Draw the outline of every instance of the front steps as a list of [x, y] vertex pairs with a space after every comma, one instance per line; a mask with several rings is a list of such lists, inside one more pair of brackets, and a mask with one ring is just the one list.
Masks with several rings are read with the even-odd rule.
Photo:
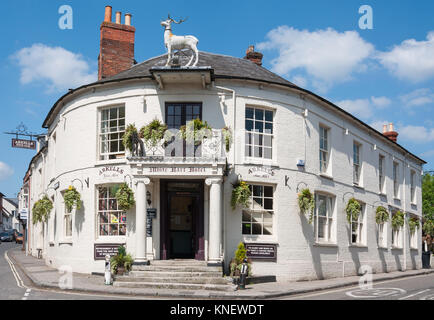
[[117, 287], [142, 288], [165, 289], [201, 290], [233, 291], [237, 289], [232, 283], [231, 278], [224, 278], [222, 267], [210, 266], [204, 261], [176, 259], [174, 260], [160, 260], [152, 261], [150, 265], [146, 266], [133, 266], [132, 271], [128, 275], [120, 276], [115, 276], [113, 285]]

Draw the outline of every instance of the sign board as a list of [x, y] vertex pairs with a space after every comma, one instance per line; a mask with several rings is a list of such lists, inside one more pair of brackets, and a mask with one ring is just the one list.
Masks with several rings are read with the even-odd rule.
[[21, 209], [19, 213], [19, 219], [22, 220], [27, 220], [28, 218], [28, 209]]
[[153, 219], [156, 219], [157, 217], [157, 209], [153, 208], [149, 208], [148, 210], [147, 208], [147, 216]]
[[247, 258], [249, 258], [253, 260], [258, 260], [276, 262], [277, 260], [277, 245], [275, 244], [267, 244], [251, 243], [247, 243], [246, 242], [245, 247], [247, 251]]
[[148, 237], [152, 237], [152, 222], [153, 222], [151, 217], [148, 215], [147, 214], [146, 223], [146, 236]]
[[95, 244], [94, 247], [94, 260], [105, 260], [105, 256], [107, 255], [114, 256], [118, 253], [118, 248], [123, 244]]
[[32, 149], [36, 149], [36, 141], [31, 140], [13, 139], [12, 140], [12, 146], [13, 148]]

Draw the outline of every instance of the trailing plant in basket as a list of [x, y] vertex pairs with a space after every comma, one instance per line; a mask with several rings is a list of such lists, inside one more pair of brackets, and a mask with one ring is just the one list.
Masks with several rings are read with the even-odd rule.
[[378, 206], [376, 210], [376, 214], [375, 219], [377, 224], [382, 224], [388, 221], [389, 219], [389, 214], [386, 208], [382, 206]]
[[195, 147], [201, 144], [203, 139], [207, 137], [211, 137], [212, 133], [212, 129], [207, 122], [203, 122], [198, 118], [193, 120], [189, 121], [184, 125], [180, 127], [179, 135], [186, 141], [189, 143], [194, 143]]
[[[230, 276], [240, 276], [242, 266], [243, 262], [247, 257], [247, 251], [245, 248], [244, 243], [240, 242], [235, 253], [235, 257], [231, 260], [230, 265]], [[251, 268], [251, 260], [247, 258], [247, 262], [248, 270], [247, 268], [248, 276], [252, 276]]]
[[131, 152], [133, 152], [133, 137], [134, 135], [138, 136], [138, 132], [137, 129], [134, 124], [129, 124], [126, 129], [122, 141], [125, 148]]
[[233, 184], [233, 188], [232, 192], [231, 203], [233, 210], [235, 210], [237, 205], [241, 205], [242, 207], [247, 208], [250, 206], [250, 201], [251, 193], [250, 186], [244, 181], [237, 181], [237, 183]]
[[133, 190], [125, 183], [123, 183], [119, 188], [116, 193], [116, 197], [118, 205], [121, 210], [128, 210], [135, 205], [134, 194]]
[[358, 221], [359, 216], [361, 212], [361, 204], [355, 198], [351, 198], [348, 202], [346, 208], [347, 219], [348, 223], [351, 223], [353, 221]]
[[314, 196], [310, 191], [308, 188], [301, 190], [301, 191], [298, 195], [298, 202], [301, 214], [308, 214], [309, 212], [309, 224], [312, 224], [315, 206], [315, 203]]
[[391, 223], [392, 221], [392, 226], [393, 230], [397, 230], [402, 227], [404, 226], [404, 213], [400, 211], [397, 211], [392, 217]]
[[36, 202], [33, 206], [32, 212], [33, 224], [35, 224], [39, 222], [46, 222], [49, 216], [49, 214], [53, 207], [53, 204], [50, 199], [46, 196], [44, 196], [44, 197]]
[[231, 127], [224, 127], [222, 130], [222, 134], [225, 142], [225, 146], [226, 152], [229, 152], [232, 144], [232, 130], [229, 128]]
[[420, 223], [418, 218], [413, 217], [409, 219], [408, 223], [410, 232], [412, 233], [416, 232], [414, 231], [419, 228], [420, 224]]
[[70, 186], [68, 190], [65, 192], [64, 197], [65, 206], [69, 212], [72, 211], [73, 207], [75, 206], [77, 210], [81, 210], [81, 196], [79, 192], [77, 191], [75, 187], [71, 186]]
[[147, 125], [141, 128], [140, 130], [140, 134], [148, 145], [154, 147], [163, 139], [168, 128], [168, 126], [164, 124], [157, 119], [155, 119]]

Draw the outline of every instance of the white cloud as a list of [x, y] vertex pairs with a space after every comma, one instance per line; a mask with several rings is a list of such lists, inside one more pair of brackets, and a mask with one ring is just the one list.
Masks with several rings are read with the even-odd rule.
[[412, 126], [411, 125], [407, 126], [401, 127], [397, 129], [400, 137], [402, 140], [406, 140], [410, 141], [414, 143], [420, 143], [420, 144], [434, 141], [434, 128], [429, 129], [423, 126]]
[[432, 93], [430, 89], [424, 88], [420, 89], [418, 89], [408, 94], [400, 96], [400, 100], [404, 103], [405, 106], [410, 107], [420, 106], [425, 105], [430, 103], [434, 103], [434, 93]]
[[388, 125], [390, 122], [388, 121], [383, 121], [379, 120], [381, 121], [376, 121], [370, 124], [371, 127], [375, 129], [381, 133], [383, 133], [383, 125], [386, 124]]
[[384, 108], [390, 105], [392, 101], [389, 98], [385, 97], [371, 97], [371, 100], [374, 105], [380, 108]]
[[319, 90], [324, 92], [335, 84], [350, 80], [353, 73], [366, 70], [367, 66], [364, 62], [374, 51], [374, 46], [362, 39], [357, 31], [347, 31], [342, 33], [338, 32], [331, 28], [311, 32], [307, 30], [299, 30], [286, 26], [281, 26], [270, 31], [267, 35], [268, 41], [260, 43], [256, 46], [262, 50], [268, 50], [277, 49], [279, 53], [278, 57], [271, 61], [273, 71], [286, 76], [295, 70], [303, 69], [312, 79], [312, 84]]
[[300, 87], [306, 87], [308, 83], [308, 80], [304, 77], [300, 75], [295, 75], [291, 80], [291, 82], [295, 84]]
[[434, 149], [430, 150], [429, 150], [420, 154], [420, 155], [422, 158], [425, 157], [434, 157]]
[[97, 73], [90, 71], [89, 65], [80, 54], [73, 53], [61, 47], [50, 47], [43, 44], [35, 44], [30, 47], [21, 49], [12, 56], [18, 63], [21, 69], [21, 75], [20, 80], [22, 84], [27, 84], [35, 82], [42, 82], [47, 85], [49, 91], [58, 90], [59, 91], [77, 87], [84, 84], [94, 82], [97, 78]]
[[414, 39], [410, 39], [403, 41], [400, 45], [396, 45], [391, 51], [378, 53], [377, 57], [383, 66], [400, 79], [407, 80], [414, 82], [420, 82], [428, 79], [434, 77], [434, 30], [427, 34], [427, 41], [418, 41]]
[[12, 168], [5, 163], [0, 161], [0, 181], [4, 180], [8, 178], [14, 174], [14, 172], [13, 168]]
[[365, 120], [369, 119], [373, 116], [375, 112], [375, 108], [383, 109], [387, 107], [391, 104], [391, 100], [386, 97], [371, 97], [370, 99], [366, 99], [344, 100], [336, 102], [338, 106], [355, 116]]

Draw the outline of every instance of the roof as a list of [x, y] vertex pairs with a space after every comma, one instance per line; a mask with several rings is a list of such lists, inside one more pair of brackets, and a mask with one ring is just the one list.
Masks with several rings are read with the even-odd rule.
[[3, 199], [7, 201], [16, 207], [18, 207], [18, 199], [16, 198], [5, 198]]
[[[392, 141], [370, 126], [346, 111], [322, 97], [310, 91], [297, 86], [289, 81], [262, 67], [249, 60], [223, 55], [210, 53], [200, 51], [199, 58], [198, 67], [211, 67], [214, 71], [212, 80], [219, 79], [228, 79], [251, 80], [288, 87], [294, 89], [311, 96], [321, 101], [351, 118], [383, 140], [393, 144], [406, 153], [412, 156], [423, 164], [427, 164], [425, 161], [413, 154], [397, 143]], [[135, 79], [153, 79], [150, 69], [157, 67], [164, 67], [167, 61], [167, 54], [149, 59], [133, 66], [129, 69], [111, 77], [105, 78], [93, 83], [85, 85], [73, 90], [71, 90], [61, 97], [53, 106], [47, 116], [43, 124], [43, 128], [48, 128], [60, 110], [60, 103], [65, 98], [80, 90], [95, 86]], [[180, 56], [183, 63], [188, 58]]]

